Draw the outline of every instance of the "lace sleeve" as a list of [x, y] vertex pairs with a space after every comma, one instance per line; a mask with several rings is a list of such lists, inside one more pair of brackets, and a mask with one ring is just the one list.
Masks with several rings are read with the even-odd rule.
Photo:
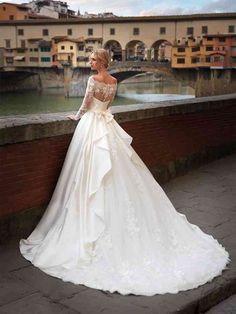
[[117, 84], [115, 84], [115, 89], [114, 87], [113, 93], [107, 106], [108, 109], [111, 105], [115, 97], [117, 90]]
[[84, 98], [80, 108], [76, 114], [76, 118], [79, 119], [89, 110], [90, 106], [91, 103], [93, 98], [94, 92], [94, 81], [91, 76], [90, 76], [88, 80], [87, 87], [86, 89]]

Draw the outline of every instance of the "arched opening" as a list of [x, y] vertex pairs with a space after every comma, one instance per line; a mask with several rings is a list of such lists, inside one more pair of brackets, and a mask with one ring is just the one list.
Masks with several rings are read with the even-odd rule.
[[171, 54], [172, 44], [168, 41], [164, 39], [159, 40], [155, 41], [151, 47], [151, 59], [152, 61], [163, 62], [167, 62], [171, 61]]
[[110, 56], [111, 54], [112, 61], [121, 61], [122, 59], [122, 48], [119, 42], [115, 40], [110, 40], [104, 45], [104, 49], [109, 50]]
[[135, 61], [142, 61], [147, 60], [147, 50], [145, 45], [142, 41], [134, 40], [129, 42], [128, 42], [126, 46], [126, 60]]

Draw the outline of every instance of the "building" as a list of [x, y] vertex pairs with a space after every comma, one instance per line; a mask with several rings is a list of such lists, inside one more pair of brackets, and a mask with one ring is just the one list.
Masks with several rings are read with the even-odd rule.
[[20, 4], [18, 4], [3, 2], [1, 3], [0, 4], [0, 21], [5, 20], [24, 20], [29, 18], [30, 10], [27, 6]]
[[[68, 51], [66, 55], [60, 52], [60, 60], [62, 61], [70, 56], [69, 61], [76, 65], [71, 52], [77, 56], [77, 66], [88, 66], [87, 59], [90, 52], [97, 47], [103, 47], [111, 52], [113, 60], [122, 61], [130, 60], [165, 61], [170, 59], [170, 51], [173, 50], [172, 57], [174, 61], [172, 63], [174, 67], [186, 67], [199, 66], [198, 58], [202, 53], [201, 48], [210, 55], [211, 51], [200, 47], [201, 40], [209, 46], [209, 42], [210, 34], [217, 34], [228, 37], [226, 41], [230, 40], [234, 41], [236, 22], [236, 12], [232, 13], [219, 13], [173, 16], [110, 17], [54, 19], [48, 19], [4, 21], [0, 21], [0, 47], [4, 48], [6, 53], [4, 64], [11, 64], [6, 61], [12, 61], [10, 54], [14, 54], [10, 51], [22, 51], [16, 55], [17, 59], [23, 59], [24, 54], [26, 62], [30, 66], [35, 63], [29, 59], [31, 45], [30, 39], [39, 39], [46, 42], [51, 42], [50, 62], [40, 62], [40, 66], [60, 66], [61, 64], [58, 60], [58, 44], [62, 39], [67, 41], [66, 46], [72, 43], [73, 49]], [[30, 58], [37, 58], [32, 54]], [[13, 62], [12, 66], [16, 66], [16, 62]], [[215, 39], [219, 42], [224, 39]], [[18, 61], [17, 65], [24, 63]], [[49, 58], [49, 55], [41, 57]]]
[[179, 40], [179, 44], [172, 46], [172, 68], [194, 68], [198, 67], [205, 68], [232, 68], [236, 67], [236, 33], [234, 34], [208, 34], [201, 37], [190, 37], [186, 40]]
[[62, 1], [46, 0], [33, 0], [33, 1], [23, 4], [29, 8], [30, 8], [31, 12], [32, 13], [39, 16], [45, 16], [57, 19], [59, 18], [63, 18], [74, 17], [75, 15], [75, 11], [69, 9], [67, 3]]

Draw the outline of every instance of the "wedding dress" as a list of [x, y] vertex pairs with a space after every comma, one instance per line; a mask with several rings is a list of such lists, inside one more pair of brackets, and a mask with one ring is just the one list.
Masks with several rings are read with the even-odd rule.
[[47, 274], [78, 284], [82, 284], [89, 287], [112, 292], [116, 291], [123, 295], [131, 294], [151, 296], [155, 294], [173, 293], [194, 288], [207, 282], [221, 274], [230, 260], [228, 251], [211, 236], [205, 233], [196, 225], [189, 223], [185, 215], [177, 212], [163, 190], [154, 178], [149, 170], [131, 146], [132, 138], [113, 118], [110, 107], [116, 91], [116, 84], [107, 84], [96, 81], [92, 75], [89, 79], [83, 103], [77, 115], [80, 120], [73, 135], [59, 179], [48, 207], [40, 221], [29, 237], [20, 241], [20, 251], [24, 257]]

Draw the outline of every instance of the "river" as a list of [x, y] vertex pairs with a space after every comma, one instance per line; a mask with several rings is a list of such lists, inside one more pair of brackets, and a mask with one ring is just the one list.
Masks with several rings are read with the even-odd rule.
[[[77, 111], [83, 100], [83, 97], [71, 98], [64, 98], [64, 89], [47, 89], [40, 93], [35, 91], [4, 93], [0, 95], [0, 116], [13, 115], [21, 115], [35, 113], [64, 112], [69, 111]], [[166, 100], [182, 99], [194, 97], [194, 90], [186, 86], [182, 86], [180, 82], [172, 80], [174, 81], [163, 81], [135, 82], [124, 83], [124, 81], [118, 85], [117, 95], [113, 101], [113, 105], [123, 105], [147, 102], [156, 102]]]

